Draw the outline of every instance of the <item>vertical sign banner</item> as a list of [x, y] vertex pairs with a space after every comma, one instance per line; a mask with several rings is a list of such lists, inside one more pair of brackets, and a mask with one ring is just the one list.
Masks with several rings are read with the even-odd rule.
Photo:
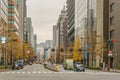
[[6, 37], [2, 37], [1, 39], [3, 44], [4, 43], [6, 42]]

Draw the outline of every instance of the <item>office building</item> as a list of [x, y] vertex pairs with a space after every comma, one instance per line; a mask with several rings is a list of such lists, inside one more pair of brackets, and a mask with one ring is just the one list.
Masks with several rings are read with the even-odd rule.
[[120, 43], [119, 45], [120, 41], [120, 34], [119, 36], [120, 32], [119, 30], [120, 28], [120, 18], [119, 20], [120, 16], [120, 4], [119, 6], [120, 2], [119, 0], [109, 0], [109, 40], [112, 40], [113, 38], [114, 42], [112, 46], [111, 44], [109, 50], [113, 51], [112, 52], [112, 56], [110, 56], [110, 59], [111, 67], [115, 67], [119, 65], [120, 65], [120, 51], [119, 53], [120, 49]]
[[[2, 44], [3, 42], [2, 38], [5, 37], [6, 39], [6, 34], [8, 26], [8, 1], [6, 0], [0, 0], [0, 62], [2, 57], [3, 56], [5, 55], [2, 53], [6, 53], [2, 51]], [[4, 42], [5, 42], [5, 41], [4, 40]], [[2, 54], [3, 54], [3, 55], [2, 55]]]
[[75, 30], [75, 1], [77, 0], [67, 0], [66, 4], [67, 3], [66, 7], [67, 9], [67, 46], [69, 46], [69, 45], [74, 43], [75, 32], [74, 28]]

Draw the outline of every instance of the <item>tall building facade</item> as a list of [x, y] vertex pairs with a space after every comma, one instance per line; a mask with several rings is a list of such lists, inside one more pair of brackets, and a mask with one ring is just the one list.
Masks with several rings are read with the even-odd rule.
[[4, 52], [2, 52], [2, 39], [1, 41], [2, 37], [6, 37], [6, 34], [8, 26], [8, 16], [7, 18], [8, 14], [8, 1], [6, 0], [0, 0], [0, 62], [1, 60], [1, 59], [4, 54]]
[[26, 22], [26, 27], [27, 25], [26, 32], [26, 41], [27, 43], [31, 43], [31, 33], [32, 25], [32, 21], [30, 17], [27, 17]]
[[34, 53], [35, 56], [37, 53], [37, 34], [34, 34], [34, 51], [35, 55]]
[[75, 0], [67, 0], [66, 4], [67, 2], [67, 7], [66, 5], [67, 9], [67, 46], [68, 46], [72, 43], [74, 42], [75, 30], [74, 31], [75, 25]]
[[[81, 46], [78, 46], [82, 49], [87, 49], [87, 48], [86, 45], [87, 47], [87, 42], [85, 42], [85, 38], [87, 37], [87, 30], [88, 26], [87, 25], [88, 14], [88, 10], [87, 6], [88, 8], [88, 4], [87, 0], [76, 0], [75, 3], [75, 42], [74, 40], [75, 44], [79, 38], [79, 43], [77, 43]], [[83, 63], [84, 60], [84, 64], [86, 64], [87, 66], [88, 62], [87, 64], [88, 60], [88, 52], [85, 51], [85, 52], [82, 51], [80, 55], [81, 56], [83, 57], [80, 57], [80, 59]]]
[[37, 44], [38, 47], [45, 47], [45, 43], [43, 42], [39, 43], [41, 44]]
[[15, 0], [16, 2], [16, 6], [18, 11], [19, 17], [19, 32], [21, 41], [23, 41], [23, 40], [24, 35], [23, 37], [24, 30], [23, 32], [24, 28], [24, 19], [25, 15], [24, 17], [26, 11], [25, 6], [26, 0]]
[[46, 40], [45, 43], [45, 48], [52, 48], [52, 40]]
[[120, 65], [120, 51], [119, 53], [120, 49], [120, 43], [119, 45], [120, 41], [120, 34], [119, 36], [120, 32], [119, 30], [120, 28], [120, 18], [119, 20], [120, 14], [120, 4], [119, 6], [120, 2], [119, 0], [109, 0], [109, 39], [113, 39], [114, 40], [114, 44], [112, 46], [111, 44], [109, 50], [113, 51], [112, 52], [112, 56], [110, 57], [110, 61], [111, 65], [117, 66]]
[[[67, 13], [66, 13], [66, 7], [64, 6], [63, 9], [61, 11], [60, 15], [59, 15], [59, 18], [58, 18], [57, 24], [53, 27], [53, 44], [54, 44], [54, 48], [55, 48], [55, 56], [56, 56], [56, 58], [59, 58], [59, 61], [56, 62], [60, 62], [60, 60], [62, 60], [62, 59], [60, 59], [60, 57], [59, 57], [61, 55], [60, 50], [62, 48], [65, 49], [67, 47], [67, 43], [66, 42], [67, 42], [67, 38], [66, 37], [67, 37]], [[63, 57], [62, 58], [63, 58]]]
[[57, 26], [55, 24], [53, 27], [53, 48], [55, 48], [56, 42], [56, 30]]
[[[17, 5], [16, 1], [14, 0], [9, 0], [8, 3], [8, 29], [10, 32], [11, 34], [11, 32], [15, 34], [10, 35], [15, 38], [16, 38], [20, 40], [20, 32], [19, 34], [20, 26], [20, 22], [19, 24], [20, 19], [19, 21], [20, 16], [18, 12]], [[14, 33], [14, 30], [18, 30], [16, 31]], [[17, 37], [15, 37], [15, 36], [16, 36]]]
[[[83, 62], [90, 66], [94, 66], [99, 67], [101, 62], [102, 63], [104, 62], [103, 57], [104, 59], [103, 42], [106, 42], [108, 38], [108, 32], [109, 28], [108, 23], [108, 15], [109, 17], [108, 11], [109, 9], [108, 4], [109, 6], [108, 1], [109, 0], [76, 0], [75, 3], [75, 38], [79, 37], [80, 40], [82, 38], [83, 41], [81, 45], [82, 45], [82, 49], [88, 50], [89, 51], [84, 51], [83, 54]], [[100, 50], [95, 51], [96, 48]]]

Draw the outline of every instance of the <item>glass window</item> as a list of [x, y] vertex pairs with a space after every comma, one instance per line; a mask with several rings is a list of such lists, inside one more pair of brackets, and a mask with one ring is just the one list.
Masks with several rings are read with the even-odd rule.
[[9, 11], [8, 16], [14, 16], [14, 13], [10, 12]]
[[110, 33], [110, 39], [113, 39], [114, 37], [114, 30], [111, 30]]
[[14, 6], [15, 5], [8, 5], [8, 8], [12, 8], [13, 10]]
[[114, 8], [114, 3], [110, 4], [110, 12], [113, 12]]
[[110, 25], [113, 25], [114, 21], [114, 16], [110, 17]]
[[10, 24], [14, 24], [14, 20], [9, 20], [8, 23]]

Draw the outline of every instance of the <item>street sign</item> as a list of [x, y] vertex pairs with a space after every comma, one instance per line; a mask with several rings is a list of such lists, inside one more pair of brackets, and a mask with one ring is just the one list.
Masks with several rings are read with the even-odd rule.
[[1, 39], [2, 41], [6, 41], [6, 37], [2, 37]]
[[2, 44], [3, 43], [7, 42], [6, 41], [6, 37], [1, 37]]
[[87, 59], [88, 57], [88, 53], [86, 51], [84, 54], [84, 58]]
[[108, 56], [112, 56], [112, 51], [109, 51]]
[[5, 41], [2, 41], [2, 43], [5, 43]]
[[27, 50], [27, 53], [30, 53], [30, 50]]

